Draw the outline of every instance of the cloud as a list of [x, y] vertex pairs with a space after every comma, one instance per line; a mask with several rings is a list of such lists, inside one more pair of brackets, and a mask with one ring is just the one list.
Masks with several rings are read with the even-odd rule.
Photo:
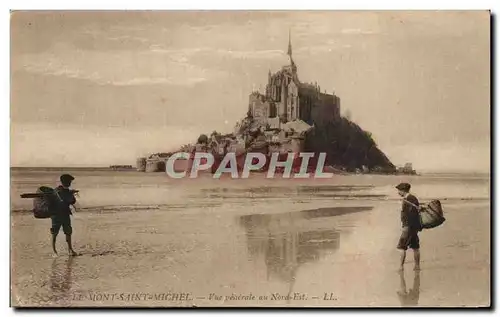
[[215, 50], [214, 53], [227, 56], [234, 58], [243, 59], [266, 59], [281, 58], [285, 55], [285, 51], [281, 50], [250, 50], [246, 51], [236, 50]]
[[198, 66], [190, 63], [188, 58], [179, 51], [166, 51], [161, 54], [154, 51], [122, 51], [104, 52], [76, 50], [66, 45], [59, 45], [50, 52], [35, 54], [27, 54], [16, 57], [13, 63], [15, 68], [35, 73], [81, 79], [92, 81], [101, 85], [115, 85], [119, 86], [130, 85], [165, 84], [187, 86], [225, 76], [225, 73], [220, 70]]
[[313, 55], [332, 52], [350, 48], [353, 46], [350, 44], [344, 43], [344, 41], [337, 39], [330, 39], [325, 41], [320, 44], [305, 46], [294, 50], [294, 53], [298, 53], [313, 54]]
[[205, 55], [214, 55], [238, 59], [266, 59], [281, 58], [286, 56], [286, 51], [282, 50], [244, 50], [222, 49], [207, 47], [177, 49], [173, 50], [164, 48], [160, 45], [157, 44], [150, 46], [150, 52], [157, 54], [164, 54], [170, 56], [170, 58], [179, 60], [180, 61], [185, 61], [191, 56], [204, 54]]
[[107, 40], [123, 42], [129, 41], [128, 42], [134, 41], [132, 42], [149, 43], [151, 42], [146, 38], [135, 36], [123, 35], [119, 35], [121, 36], [115, 36], [107, 37]]
[[114, 25], [106, 24], [106, 28], [103, 28], [103, 24], [97, 23], [90, 23], [82, 26], [78, 29], [78, 33], [90, 35], [97, 37], [104, 36], [109, 36], [111, 39], [115, 34], [117, 38], [123, 36], [128, 37], [132, 33], [140, 33], [148, 30], [144, 26], [134, 25], [127, 26], [125, 25]]
[[[172, 59], [182, 62], [187, 60], [192, 57], [197, 55], [201, 55], [228, 58], [247, 60], [288, 60], [287, 51], [278, 49], [260, 50], [243, 50], [221, 49], [216, 49], [208, 47], [194, 48], [180, 49], [174, 50], [161, 48], [159, 45], [154, 45], [151, 51], [152, 53], [169, 55], [167, 56]], [[344, 44], [337, 41], [328, 40], [324, 44], [295, 48], [293, 50], [294, 55], [327, 53], [338, 50], [351, 48], [351, 44]]]
[[186, 78], [180, 81], [175, 78], [169, 78], [136, 78], [129, 80], [120, 81], [116, 81], [109, 83], [118, 86], [132, 86], [137, 85], [158, 84], [181, 85], [181, 86], [192, 85], [203, 82], [208, 79], [204, 77], [192, 77]]
[[347, 14], [341, 12], [321, 11], [309, 12], [297, 13], [291, 24], [292, 35], [298, 35], [299, 37], [308, 38], [311, 34], [320, 35], [325, 39], [329, 37], [333, 37], [338, 39], [339, 36], [348, 35], [371, 34], [379, 33], [380, 29], [380, 14], [373, 12], [351, 12]]
[[362, 35], [375, 34], [376, 32], [369, 30], [365, 30], [354, 28], [350, 28], [348, 29], [342, 29], [341, 32], [343, 34]]

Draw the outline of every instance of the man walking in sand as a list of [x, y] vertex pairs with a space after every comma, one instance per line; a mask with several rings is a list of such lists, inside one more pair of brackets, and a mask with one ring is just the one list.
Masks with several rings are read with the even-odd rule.
[[76, 201], [73, 190], [70, 189], [71, 184], [74, 179], [74, 177], [68, 174], [64, 174], [60, 176], [61, 185], [56, 188], [56, 192], [60, 200], [59, 207], [51, 218], [52, 225], [50, 230], [52, 237], [52, 245], [54, 256], [57, 256], [56, 245], [56, 239], [61, 227], [66, 237], [66, 241], [68, 246], [68, 251], [70, 256], [76, 256], [77, 254], [73, 249], [71, 239], [72, 231], [70, 215], [72, 215], [70, 205], [74, 205]]
[[404, 271], [404, 265], [406, 257], [406, 250], [409, 248], [413, 249], [415, 263], [414, 270], [420, 270], [420, 246], [418, 234], [421, 229], [419, 210], [419, 201], [414, 195], [410, 194], [411, 185], [407, 183], [401, 183], [395, 187], [397, 188], [399, 195], [403, 198], [401, 214], [402, 232], [397, 247], [401, 252], [400, 271]]

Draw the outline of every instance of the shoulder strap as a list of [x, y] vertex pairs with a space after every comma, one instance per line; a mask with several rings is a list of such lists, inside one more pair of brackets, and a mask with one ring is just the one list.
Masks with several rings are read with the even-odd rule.
[[403, 203], [404, 202], [411, 205], [416, 208], [419, 209], [422, 207], [416, 205], [409, 201], [405, 199], [403, 199]]
[[63, 200], [60, 195], [59, 192], [59, 191], [56, 187], [54, 190], [54, 193], [59, 200], [60, 201], [62, 202]]

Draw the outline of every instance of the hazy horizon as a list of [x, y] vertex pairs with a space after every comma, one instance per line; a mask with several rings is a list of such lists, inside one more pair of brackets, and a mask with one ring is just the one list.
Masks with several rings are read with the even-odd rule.
[[[57, 170], [61, 169], [68, 170], [76, 169], [78, 170], [107, 169], [111, 166], [98, 165], [92, 166], [74, 166], [11, 166], [10, 169], [29, 170], [29, 169], [36, 170]], [[481, 172], [482, 171], [452, 170], [419, 170], [417, 174], [424, 175], [491, 175], [491, 171], [487, 171]], [[133, 163], [123, 165], [131, 165], [134, 167], [133, 171], [135, 171], [135, 167]], [[117, 172], [129, 172], [124, 170], [120, 170]], [[403, 176], [406, 174], [396, 174], [399, 176]]]
[[246, 113], [249, 93], [254, 89], [264, 90], [268, 71], [275, 71], [288, 62], [286, 54], [289, 28], [292, 36], [293, 53], [301, 82], [318, 82], [322, 90], [336, 93], [341, 99], [341, 113], [349, 112], [353, 121], [372, 133], [378, 145], [397, 166], [411, 161], [417, 171], [475, 171], [486, 172], [490, 170], [490, 16], [488, 11], [349, 12], [345, 11], [161, 12], [47, 12], [18, 12], [11, 15], [11, 166], [106, 166], [118, 164], [135, 164], [136, 157], [172, 150], [177, 146], [195, 141], [199, 134], [214, 131], [229, 132]]

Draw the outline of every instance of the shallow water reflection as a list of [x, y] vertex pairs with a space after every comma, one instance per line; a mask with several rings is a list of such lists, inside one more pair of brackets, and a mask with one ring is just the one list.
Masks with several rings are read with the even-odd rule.
[[401, 306], [418, 306], [419, 299], [420, 295], [420, 271], [413, 271], [413, 283], [410, 289], [407, 290], [407, 288], [404, 271], [399, 273], [400, 277], [400, 287], [397, 293], [398, 298], [400, 302]]
[[341, 231], [334, 228], [333, 224], [318, 218], [337, 216], [350, 213], [370, 210], [374, 207], [331, 207], [276, 214], [264, 214], [246, 215], [239, 218], [240, 225], [244, 227], [247, 239], [247, 248], [253, 262], [258, 262], [262, 257], [266, 266], [268, 280], [276, 278], [290, 284], [291, 293], [297, 272], [301, 265], [317, 261], [324, 255], [334, 252], [340, 247]]
[[72, 274], [74, 263], [74, 257], [69, 257], [61, 263], [61, 258], [54, 258], [51, 267], [50, 283], [51, 297], [51, 301], [55, 302], [59, 302], [65, 306], [69, 304], [71, 300], [70, 295], [71, 297], [72, 282], [73, 274]]

